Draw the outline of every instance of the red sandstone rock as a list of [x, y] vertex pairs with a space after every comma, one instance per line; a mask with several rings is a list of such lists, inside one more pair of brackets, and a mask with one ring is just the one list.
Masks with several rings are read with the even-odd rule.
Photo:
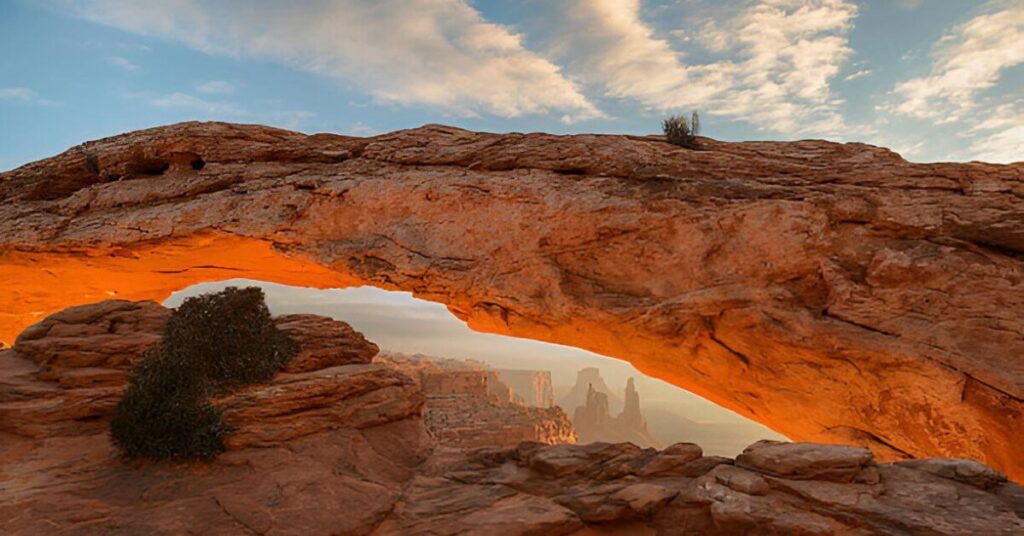
[[495, 369], [501, 381], [508, 385], [514, 393], [520, 397], [526, 405], [537, 407], [550, 407], [555, 405], [553, 388], [550, 371], [541, 371], [514, 369]]
[[724, 143], [706, 139], [700, 152], [680, 149], [657, 137], [478, 133], [434, 125], [365, 139], [323, 134], [310, 136], [269, 127], [187, 122], [91, 142], [0, 176], [0, 338], [8, 341], [42, 314], [116, 293], [131, 299], [162, 299], [170, 292], [203, 280], [244, 277], [321, 287], [373, 284], [445, 303], [475, 329], [562, 343], [629, 360], [644, 372], [683, 387], [798, 440], [866, 445], [882, 459], [942, 456], [975, 458], [1024, 479], [1018, 438], [1024, 437], [1024, 316], [1024, 177], [1024, 164], [914, 164], [883, 148], [821, 141]]
[[525, 405], [499, 377], [499, 373], [486, 367], [483, 363], [417, 355], [412, 356], [386, 351], [378, 361], [417, 379], [426, 399], [424, 414], [426, 426], [442, 445], [455, 448], [508, 447], [527, 441], [549, 444], [576, 443], [576, 432], [568, 416], [558, 407], [538, 407]]
[[[85, 422], [67, 420], [61, 433], [34, 439], [0, 419], [0, 534], [178, 534], [513, 534], [837, 534], [909, 533], [936, 534], [1019, 534], [1024, 528], [1024, 490], [990, 469], [964, 460], [925, 460], [877, 465], [866, 450], [824, 445], [761, 442], [753, 445], [737, 460], [702, 456], [698, 446], [678, 443], [660, 452], [630, 444], [546, 445], [528, 441], [512, 448], [482, 449], [470, 452], [434, 447], [419, 414], [424, 400], [415, 381], [380, 363], [340, 365], [297, 373], [282, 372], [268, 384], [247, 387], [216, 400], [237, 432], [228, 439], [228, 451], [209, 463], [126, 462], [118, 458], [107, 437], [102, 412]], [[40, 378], [42, 367], [15, 350], [0, 351], [0, 401], [48, 401], [57, 415], [69, 415], [68, 399], [52, 393], [89, 391]], [[306, 325], [326, 329], [322, 338], [309, 331], [303, 340], [317, 343], [340, 333], [334, 324], [306, 319]], [[107, 363], [117, 362], [122, 346], [110, 343]], [[48, 354], [67, 371], [78, 361]], [[358, 346], [359, 336], [341, 346]]]
[[96, 369], [113, 369], [123, 373], [131, 368], [146, 350], [158, 342], [171, 311], [153, 301], [133, 302], [121, 300], [110, 300], [102, 302], [69, 308], [52, 315], [25, 330], [16, 340], [14, 348], [19, 354], [31, 359], [39, 365], [41, 378], [56, 381], [66, 387], [84, 387], [90, 384], [113, 385], [125, 383], [123, 374], [98, 374]]
[[[331, 534], [366, 534], [387, 517], [402, 485], [434, 447], [421, 421], [423, 398], [413, 380], [379, 364], [366, 363], [378, 349], [345, 324], [309, 315], [276, 318], [299, 344], [300, 373], [283, 372], [266, 385], [251, 386], [215, 400], [234, 432], [224, 441], [229, 451], [210, 464], [124, 462], [117, 457], [108, 438], [108, 419], [123, 390], [127, 370], [159, 336], [170, 311], [156, 304], [113, 301], [79, 307], [51, 316], [19, 338], [15, 350], [0, 351], [0, 485], [5, 497], [0, 503], [0, 534], [204, 533]], [[103, 388], [62, 381], [80, 369], [102, 370], [114, 371]]]
[[270, 384], [251, 386], [234, 392], [213, 402], [223, 410], [225, 421], [237, 430], [224, 441], [229, 448], [281, 445], [297, 438], [343, 427], [359, 429], [382, 425], [394, 420], [395, 415], [408, 416], [420, 414], [424, 401], [422, 394], [412, 379], [380, 364], [343, 365], [295, 374], [281, 373]]
[[378, 352], [379, 348], [345, 323], [322, 316], [303, 314], [298, 314], [277, 316], [274, 321], [277, 328], [298, 343], [301, 349], [285, 368], [285, 372], [302, 372], [321, 369], [339, 365], [369, 363]]
[[821, 445], [809, 443], [786, 443], [766, 440], [762, 440], [746, 448], [736, 459], [737, 464], [744, 467], [756, 469], [764, 473], [794, 479], [831, 480], [849, 482], [863, 470], [873, 459], [873, 455], [868, 449], [862, 448], [839, 446], [824, 447]]

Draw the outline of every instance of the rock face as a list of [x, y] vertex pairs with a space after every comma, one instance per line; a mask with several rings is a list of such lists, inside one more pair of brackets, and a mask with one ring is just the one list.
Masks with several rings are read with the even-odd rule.
[[458, 448], [509, 447], [527, 441], [549, 444], [575, 443], [577, 438], [572, 422], [561, 408], [528, 406], [501, 380], [497, 371], [486, 368], [483, 364], [419, 355], [412, 356], [390, 352], [381, 355], [380, 362], [417, 379], [426, 398], [424, 418], [427, 427], [441, 445]]
[[882, 460], [937, 456], [974, 457], [1023, 479], [1024, 395], [1024, 164], [912, 164], [884, 148], [819, 141], [726, 143], [702, 138], [700, 151], [683, 150], [655, 137], [477, 133], [436, 125], [363, 139], [216, 123], [185, 123], [95, 141], [0, 176], [0, 338], [9, 343], [19, 331], [52, 311], [113, 296], [133, 300], [156, 299], [199, 281], [237, 277], [322, 287], [369, 284], [445, 303], [474, 329], [561, 343], [628, 360], [646, 374], [665, 379], [796, 439], [869, 446]]
[[1006, 481], [987, 488], [968, 477], [950, 477], [956, 471], [943, 469], [962, 463], [956, 460], [936, 461], [932, 471], [908, 463], [876, 464], [867, 449], [808, 444], [762, 442], [750, 446], [738, 460], [702, 456], [699, 446], [679, 443], [659, 452], [629, 444], [543, 445], [525, 443], [513, 449], [484, 451], [436, 467], [414, 479], [379, 532], [386, 534], [680, 534], [791, 534], [812, 535], [857, 534], [1013, 534], [1024, 529], [1019, 511], [1024, 504], [1020, 487]]
[[613, 418], [610, 413], [608, 395], [595, 389], [592, 384], [588, 386], [586, 402], [574, 410], [573, 423], [577, 431], [579, 443], [604, 442], [614, 443], [625, 442], [632, 443], [641, 447], [649, 447], [662, 448], [661, 443], [650, 434], [640, 406], [639, 395], [635, 389], [633, 378], [628, 378], [625, 402], [622, 412]]
[[543, 371], [508, 369], [495, 369], [501, 381], [508, 385], [515, 394], [522, 399], [525, 404], [536, 407], [550, 407], [555, 405], [553, 388], [550, 371]]
[[[296, 338], [302, 355], [312, 358], [296, 372], [281, 372], [269, 384], [250, 386], [216, 401], [237, 431], [227, 439], [228, 450], [211, 463], [126, 462], [116, 457], [106, 433], [105, 397], [70, 396], [91, 388], [59, 385], [60, 379], [21, 351], [39, 352], [66, 374], [77, 368], [123, 369], [146, 350], [140, 332], [124, 331], [112, 339], [99, 328], [123, 323], [158, 330], [159, 305], [106, 302], [59, 313], [19, 340], [32, 345], [0, 351], [0, 460], [0, 533], [13, 535], [188, 534], [346, 535], [537, 534], [868, 534], [1009, 535], [1024, 532], [1024, 490], [991, 468], [969, 460], [933, 459], [878, 464], [868, 449], [803, 443], [759, 442], [735, 459], [704, 456], [698, 445], [679, 443], [659, 451], [629, 444], [549, 445], [528, 441], [511, 447], [467, 451], [435, 447], [420, 418], [424, 400], [418, 382], [384, 364], [361, 362], [377, 349], [343, 323], [312, 316], [277, 318]], [[41, 402], [62, 419], [38, 422], [34, 432], [5, 417], [31, 402]], [[326, 357], [324, 340], [332, 340], [347, 352]], [[95, 406], [88, 419], [74, 419], [75, 408]], [[79, 358], [85, 348], [94, 348], [87, 359]], [[124, 389], [112, 379], [107, 387]]]
[[[54, 314], [26, 330], [17, 339], [10, 358], [0, 359], [0, 429], [31, 437], [44, 437], [81, 434], [85, 430], [99, 432], [106, 429], [106, 420], [112, 413], [124, 390], [129, 372], [149, 348], [158, 343], [171, 311], [155, 302], [109, 301], [74, 307]], [[286, 368], [287, 375], [271, 386], [255, 387], [235, 394], [223, 401], [228, 421], [236, 414], [244, 422], [247, 406], [265, 406], [252, 416], [259, 419], [273, 419], [276, 411], [287, 417], [302, 408], [290, 407], [294, 404], [326, 408], [348, 396], [362, 396], [335, 385], [338, 365], [367, 365], [379, 349], [345, 323], [314, 315], [284, 315], [274, 319], [276, 326], [300, 345], [300, 351]], [[369, 375], [371, 382], [397, 381], [401, 378], [380, 367], [344, 368], [345, 384], [352, 388]], [[419, 405], [407, 410], [414, 413], [423, 402], [415, 396], [378, 389], [376, 396], [397, 396], [396, 403]], [[351, 412], [352, 408], [339, 406], [327, 411]], [[234, 438], [244, 438], [250, 431], [246, 427]], [[307, 435], [309, 431], [295, 430], [296, 436]], [[368, 405], [360, 398], [355, 408]], [[263, 426], [254, 419], [250, 428]], [[405, 378], [403, 388], [408, 389], [411, 382]]]
[[[26, 331], [12, 350], [0, 351], [0, 534], [250, 534], [367, 534], [387, 516], [403, 485], [434, 448], [420, 417], [424, 400], [414, 380], [380, 364], [368, 363], [378, 349], [345, 324], [309, 315], [280, 317], [275, 320], [299, 343], [300, 352], [292, 366], [268, 384], [248, 387], [214, 401], [224, 410], [224, 421], [237, 430], [226, 439], [227, 452], [211, 463], [128, 463], [119, 459], [108, 439], [108, 419], [124, 388], [127, 369], [158, 339], [169, 310], [151, 302], [110, 301], [63, 311]], [[80, 378], [78, 371], [104, 378], [102, 383], [64, 382], [67, 377]], [[324, 340], [335, 341], [335, 351], [325, 352]]]
[[606, 383], [600, 373], [600, 369], [595, 367], [586, 367], [578, 370], [576, 381], [569, 391], [561, 395], [557, 401], [560, 406], [568, 408], [574, 408], [585, 405], [588, 400], [591, 389], [607, 396], [609, 409], [620, 410], [622, 406], [622, 401]]
[[287, 365], [285, 372], [302, 372], [327, 368], [340, 365], [369, 363], [379, 352], [379, 348], [346, 323], [316, 315], [293, 315], [281, 315], [274, 319], [276, 327], [287, 336], [299, 342], [301, 350]]

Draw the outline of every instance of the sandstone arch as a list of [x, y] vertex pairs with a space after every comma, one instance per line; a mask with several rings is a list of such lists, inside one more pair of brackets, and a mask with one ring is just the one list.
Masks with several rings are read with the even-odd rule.
[[445, 303], [474, 329], [562, 343], [629, 360], [646, 373], [668, 380], [799, 440], [864, 444], [884, 459], [938, 455], [976, 458], [1024, 479], [1024, 462], [1014, 441], [1024, 436], [1024, 319], [1024, 164], [911, 164], [883, 148], [816, 141], [729, 143], [703, 140], [704, 151], [681, 150], [651, 137], [606, 136], [492, 135], [433, 125], [371, 138], [302, 134], [257, 126], [187, 122], [92, 142], [0, 176], [0, 338], [9, 343], [22, 328], [59, 308], [109, 297], [162, 299], [170, 292], [204, 280], [244, 277], [306, 286], [335, 287], [366, 283]]

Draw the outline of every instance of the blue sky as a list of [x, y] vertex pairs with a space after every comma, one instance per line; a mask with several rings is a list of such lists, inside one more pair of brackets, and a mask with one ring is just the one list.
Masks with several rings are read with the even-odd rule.
[[43, 2], [0, 0], [0, 170], [13, 168], [84, 141], [135, 129], [192, 119], [261, 123], [303, 131], [366, 135], [435, 122], [488, 131], [653, 133], [666, 113], [701, 110], [705, 135], [727, 140], [823, 138], [885, 145], [916, 161], [955, 160], [1024, 161], [1024, 0], [917, 0], [686, 0], [664, 1], [614, 0], [328, 0], [288, 2], [213, 0], [59, 0]]

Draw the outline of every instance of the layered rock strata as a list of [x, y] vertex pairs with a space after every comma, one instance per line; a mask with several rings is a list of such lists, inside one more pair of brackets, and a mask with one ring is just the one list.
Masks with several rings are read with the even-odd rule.
[[61, 311], [25, 332], [12, 349], [0, 353], [0, 534], [366, 534], [387, 517], [402, 488], [434, 448], [421, 419], [423, 397], [414, 381], [384, 365], [369, 363], [378, 349], [346, 324], [310, 315], [291, 315], [275, 319], [280, 328], [299, 344], [300, 350], [288, 368], [267, 384], [250, 386], [214, 400], [234, 432], [225, 441], [228, 451], [210, 463], [127, 462], [119, 458], [108, 438], [110, 416], [125, 387], [128, 370], [156, 342], [170, 312], [153, 302], [110, 301]]
[[527, 405], [537, 407], [550, 407], [555, 405], [553, 385], [550, 371], [543, 371], [512, 369], [495, 369], [501, 381], [508, 385], [515, 394]]
[[949, 459], [878, 464], [868, 449], [803, 443], [764, 442], [752, 444], [736, 459], [705, 457], [697, 445], [682, 443], [658, 451], [629, 444], [545, 445], [526, 443], [508, 450], [483, 450], [416, 475], [379, 531], [383, 534], [692, 534], [696, 535], [775, 534], [814, 535], [855, 534], [1014, 534], [1024, 529], [1022, 487], [1003, 481], [999, 475], [977, 462]]
[[[159, 323], [159, 305], [109, 302], [77, 308], [46, 320], [11, 350], [0, 351], [0, 415], [43, 401], [54, 418], [27, 432], [18, 419], [0, 422], [0, 533], [16, 535], [183, 534], [349, 535], [544, 534], [915, 534], [1018, 534], [1024, 530], [1024, 490], [987, 466], [969, 460], [933, 459], [878, 464], [868, 449], [803, 443], [759, 442], [734, 459], [704, 456], [699, 446], [681, 443], [659, 451], [628, 444], [550, 445], [528, 442], [512, 447], [468, 451], [436, 448], [420, 418], [424, 399], [415, 381], [385, 365], [360, 362], [377, 350], [342, 323], [317, 318], [289, 319], [302, 355], [327, 367], [302, 366], [303, 372], [282, 372], [268, 384], [247, 387], [217, 401], [237, 431], [228, 439], [228, 450], [211, 463], [125, 462], [114, 453], [105, 429], [107, 398], [70, 395], [91, 387], [59, 384], [61, 378], [86, 367], [122, 371], [149, 346], [137, 333], [126, 330], [111, 338], [100, 328], [121, 325], [144, 326]], [[331, 338], [346, 355], [326, 355], [323, 342]], [[108, 388], [124, 387], [107, 375]]]
[[974, 457], [1024, 479], [1024, 463], [1017, 444], [1024, 435], [1024, 259], [1024, 164], [914, 164], [881, 147], [820, 141], [726, 143], [702, 138], [699, 151], [677, 148], [657, 137], [478, 133], [435, 125], [368, 138], [300, 134], [266, 127], [187, 122], [86, 143], [54, 157], [0, 175], [0, 338], [9, 343], [21, 329], [62, 308], [115, 295], [132, 300], [157, 299], [199, 281], [240, 277], [317, 287], [369, 284], [441, 302], [475, 329], [571, 345], [630, 361], [646, 374], [665, 379], [796, 439], [867, 445], [883, 460], [936, 456]]
[[478, 363], [420, 355], [407, 355], [385, 351], [378, 360], [418, 380], [425, 397], [424, 418], [427, 427], [441, 445], [457, 448], [510, 447], [526, 441], [548, 444], [576, 443], [577, 435], [570, 419], [562, 409], [556, 406], [546, 407], [529, 406], [504, 383], [498, 372]]

